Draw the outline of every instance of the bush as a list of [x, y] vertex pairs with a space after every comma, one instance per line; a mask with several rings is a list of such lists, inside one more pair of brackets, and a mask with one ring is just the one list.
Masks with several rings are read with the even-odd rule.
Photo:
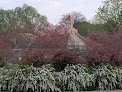
[[55, 92], [60, 92], [60, 89], [55, 86], [55, 77], [54, 79], [53, 74], [54, 68], [53, 68], [48, 66], [48, 70], [44, 65], [42, 68], [35, 68], [32, 66], [27, 67], [27, 66], [25, 67], [17, 67], [13, 69], [12, 67], [11, 69], [5, 68], [0, 68], [0, 91], [4, 91], [2, 90], [9, 92], [52, 92], [57, 91]]
[[91, 72], [92, 75], [93, 73], [95, 84], [95, 86], [97, 90], [109, 90], [118, 89], [122, 89], [122, 71], [121, 67], [113, 66], [112, 66], [109, 64], [104, 64], [102, 63], [96, 66], [96, 64], [94, 67], [90, 68]]
[[[92, 48], [89, 50], [88, 51], [85, 56], [85, 57], [87, 61], [88, 65], [90, 65], [90, 66], [94, 64], [97, 65], [99, 65], [101, 63], [110, 63], [111, 58], [112, 56], [112, 52], [108, 49], [110, 48], [106, 48], [106, 47], [99, 44], [95, 44], [97, 45], [92, 45]], [[92, 44], [93, 44], [93, 43], [92, 42]]]
[[23, 61], [19, 64], [24, 65], [33, 65], [35, 67], [40, 67], [45, 64], [45, 60], [44, 56], [38, 53], [35, 53], [31, 55], [26, 55], [23, 57]]
[[5, 60], [4, 61], [2, 55], [0, 55], [0, 67], [2, 67], [8, 64]]
[[[5, 90], [3, 91], [14, 92], [53, 92], [70, 91], [80, 91], [86, 89], [87, 89], [88, 86], [92, 86], [93, 80], [92, 74], [91, 76], [89, 73], [89, 72], [88, 68], [84, 67], [80, 65], [77, 65], [67, 66], [63, 71], [59, 72], [55, 72], [55, 69], [49, 65], [47, 66], [42, 66], [42, 68], [36, 68], [32, 66], [26, 67], [28, 66], [24, 67], [25, 66], [11, 68], [6, 67], [0, 68], [0, 91]], [[30, 90], [32, 91], [27, 91]]]
[[[118, 32], [113, 34], [108, 34], [104, 32], [93, 31], [89, 32], [89, 34], [87, 38], [86, 50], [88, 50], [84, 53], [86, 53], [85, 57], [89, 65], [95, 64], [97, 65], [104, 62], [110, 63], [116, 65], [122, 65], [122, 56], [121, 58], [122, 54], [122, 28], [121, 26], [118, 30]], [[112, 31], [114, 31], [113, 29]]]
[[112, 47], [113, 54], [112, 59], [113, 60], [111, 60], [113, 64], [114, 62], [114, 64], [119, 66], [122, 65], [122, 25], [119, 29], [118, 27], [118, 32], [115, 34], [114, 34], [111, 47]]
[[80, 65], [81, 64], [75, 65], [71, 65], [73, 66], [67, 65], [64, 70], [60, 72], [56, 72], [54, 68], [49, 65], [45, 65], [40, 68], [36, 68], [32, 66], [8, 66], [0, 68], [0, 91], [13, 92], [55, 92], [68, 91], [72, 91], [74, 92], [79, 91], [83, 91], [100, 90], [120, 89], [122, 89], [122, 67], [112, 66], [109, 64], [104, 64], [102, 63], [98, 65], [93, 67], [88, 68]]
[[64, 70], [64, 68], [68, 65], [66, 64], [73, 65], [80, 64], [81, 62], [81, 61], [77, 55], [77, 54], [72, 53], [67, 51], [65, 52], [61, 51], [57, 53], [57, 55], [56, 53], [52, 59], [52, 63], [53, 67], [57, 70], [55, 71], [60, 71]]
[[59, 87], [57, 88], [59, 88], [63, 91], [71, 91], [75, 92], [78, 91], [87, 90], [88, 87], [92, 87], [93, 83], [93, 77], [91, 74], [90, 76], [89, 69], [80, 65], [74, 65], [70, 66], [68, 65], [63, 71], [59, 72], [55, 72], [54, 74], [56, 82], [57, 84], [55, 85]]

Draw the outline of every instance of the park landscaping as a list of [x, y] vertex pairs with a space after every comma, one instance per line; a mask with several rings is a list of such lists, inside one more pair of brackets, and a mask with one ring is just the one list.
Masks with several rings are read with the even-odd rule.
[[45, 57], [40, 51], [30, 54], [26, 54], [26, 52], [22, 58], [22, 61], [20, 62], [16, 65], [11, 65], [7, 62], [5, 60], [2, 56], [1, 54], [0, 59], [0, 90], [2, 91], [15, 92], [51, 92], [72, 91], [74, 92], [79, 91], [83, 91], [104, 90], [121, 90], [122, 88], [122, 51], [122, 44], [121, 39], [122, 35], [122, 27], [120, 26], [115, 34], [108, 34], [105, 32], [90, 31], [88, 35], [85, 39], [86, 44], [84, 48], [76, 50], [77, 49], [72, 49], [60, 50], [51, 57]]
[[[84, 66], [82, 63], [81, 59], [75, 54], [68, 51], [60, 51], [51, 59], [50, 64], [46, 64], [45, 60], [42, 55], [41, 58], [39, 55], [41, 54], [34, 54], [34, 55], [30, 57], [26, 56], [23, 62], [22, 62], [18, 65], [8, 65], [5, 62], [1, 63], [0, 74], [0, 90], [2, 91], [15, 92], [52, 92], [71, 91], [75, 92], [78, 91], [84, 91], [103, 90], [118, 90], [122, 89], [122, 67], [120, 63], [119, 62], [120, 65], [106, 61], [103, 62], [99, 60], [100, 61], [97, 61], [87, 62], [87, 65]], [[92, 60], [94, 58], [93, 56]]]
[[62, 18], [59, 23], [61, 25], [54, 25], [50, 23], [45, 15], [40, 15], [38, 11], [34, 8], [25, 4], [21, 7], [17, 7], [11, 10], [5, 10], [1, 9], [0, 12], [0, 92], [55, 92], [70, 91], [74, 92], [79, 91], [96, 91], [96, 90], [100, 91], [111, 90], [109, 91], [116, 90], [122, 90], [122, 19], [121, 0], [106, 0], [103, 2], [103, 6], [99, 7], [96, 15], [94, 16], [96, 23], [90, 23], [81, 12], [72, 12], [62, 16]]

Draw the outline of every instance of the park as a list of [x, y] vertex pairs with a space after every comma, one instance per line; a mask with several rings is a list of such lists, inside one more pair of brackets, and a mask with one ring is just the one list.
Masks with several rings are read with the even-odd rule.
[[[81, 8], [80, 6], [80, 0], [75, 2], [67, 0], [68, 1], [46, 0], [41, 0], [33, 1], [35, 0], [19, 1], [17, 4], [17, 1], [7, 0], [9, 1], [0, 1], [0, 64], [0, 92], [78, 92], [82, 91], [87, 92], [122, 92], [122, 0], [105, 0], [95, 1], [98, 3], [99, 1], [101, 6], [96, 7], [97, 11], [93, 15], [92, 20], [87, 18], [92, 14], [90, 9], [89, 15], [86, 15], [85, 11], [81, 12], [83, 11], [76, 11]], [[89, 11], [90, 7], [88, 1], [89, 0], [81, 0], [84, 5], [86, 4], [86, 11]], [[55, 21], [51, 21], [53, 17], [57, 17]], [[70, 12], [66, 12], [68, 7]], [[95, 5], [91, 1], [91, 5]], [[37, 5], [42, 3], [42, 7], [41, 5]], [[9, 8], [13, 6], [15, 8]], [[5, 7], [2, 5], [6, 4]], [[56, 11], [53, 12], [53, 10], [58, 10]], [[71, 7], [71, 5], [75, 5]], [[19, 5], [22, 4], [22, 6]]]

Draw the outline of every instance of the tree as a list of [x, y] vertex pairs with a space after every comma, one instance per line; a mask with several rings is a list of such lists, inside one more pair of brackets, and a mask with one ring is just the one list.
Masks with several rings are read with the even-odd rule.
[[5, 58], [6, 60], [7, 55], [9, 55], [9, 54], [12, 50], [10, 43], [8, 39], [9, 39], [9, 36], [4, 36], [0, 35], [0, 54], [4, 60]]
[[[86, 22], [86, 18], [82, 13], [74, 11], [75, 12], [71, 12], [71, 14], [70, 14], [72, 18], [74, 21], [74, 26], [73, 24], [74, 28], [78, 29], [79, 34], [83, 35], [81, 36], [86, 36], [88, 34], [87, 31], [89, 28], [89, 24], [91, 23]], [[65, 24], [66, 20], [66, 18], [67, 18], [69, 14], [68, 13], [64, 15], [63, 15], [60, 22], [58, 23], [62, 24]]]
[[90, 27], [90, 23], [85, 21], [82, 22], [74, 23], [74, 28], [78, 29], [78, 33], [82, 35], [83, 36], [87, 36], [88, 35], [88, 31]]
[[104, 24], [106, 24], [106, 28], [107, 26], [109, 30], [111, 28], [111, 26], [116, 27], [117, 23], [118, 24], [122, 25], [122, 6], [121, 8], [122, 4], [122, 1], [120, 0], [107, 0], [103, 2], [103, 6], [98, 8], [98, 12], [96, 16], [95, 17], [96, 22]]
[[107, 24], [104, 24], [100, 23], [96, 24], [93, 23], [89, 25], [89, 29], [91, 30], [95, 30], [100, 31], [108, 32], [109, 29], [108, 28], [106, 25]]
[[35, 25], [34, 29], [35, 27], [35, 29], [39, 27], [39, 26], [43, 27], [48, 22], [46, 17], [39, 14], [37, 10], [34, 8], [25, 4], [24, 3], [23, 7], [17, 7], [13, 10], [2, 10], [1, 8], [0, 13], [0, 29], [3, 28], [9, 27], [12, 28], [16, 28], [14, 27], [18, 26], [22, 28], [27, 25]]
[[[118, 30], [118, 32], [114, 33], [116, 34], [110, 35], [104, 32], [93, 31], [89, 32], [89, 34], [87, 38], [87, 46], [86, 44], [87, 49], [85, 50], [88, 50], [84, 53], [86, 53], [86, 59], [87, 61], [90, 65], [94, 63], [94, 64], [98, 64], [102, 62], [104, 63], [105, 62], [110, 63], [114, 64], [113, 63], [117, 65], [121, 65], [122, 63], [122, 56], [121, 58], [122, 54], [122, 27], [119, 27]], [[113, 31], [115, 30], [113, 29], [112, 29]]]
[[62, 50], [68, 49], [67, 48], [68, 44], [69, 32], [68, 34], [67, 30], [61, 30], [61, 33], [56, 30], [57, 31], [51, 30], [40, 30], [42, 31], [38, 32], [33, 42], [31, 40], [31, 44], [29, 48], [27, 49], [31, 49], [34, 48], [36, 50], [41, 52], [41, 54], [49, 56], [47, 55], [51, 56], [49, 55], [54, 55], [57, 51]]

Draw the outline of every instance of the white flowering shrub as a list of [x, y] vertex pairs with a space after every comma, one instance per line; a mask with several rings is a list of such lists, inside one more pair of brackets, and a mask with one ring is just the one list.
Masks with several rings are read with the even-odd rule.
[[88, 68], [84, 67], [80, 65], [74, 65], [70, 66], [67, 66], [63, 71], [59, 72], [55, 72], [54, 75], [57, 82], [57, 86], [60, 87], [61, 90], [66, 91], [74, 91], [72, 92], [81, 91], [87, 89], [87, 87], [92, 86], [93, 84], [93, 76], [89, 74], [89, 72]]
[[102, 64], [92, 67], [91, 70], [92, 74], [94, 75], [95, 85], [97, 88], [97, 89], [101, 90], [105, 90], [118, 89], [119, 88], [120, 89], [121, 88], [122, 90], [122, 71], [121, 67], [113, 66], [109, 65], [111, 64], [106, 64], [100, 63]]
[[122, 89], [122, 67], [118, 67], [115, 69], [117, 69], [116, 73], [117, 79], [117, 88], [118, 88]]
[[27, 92], [30, 88], [31, 92], [40, 92], [44, 91], [45, 92], [60, 91], [60, 89], [55, 86], [55, 79], [54, 79], [52, 71], [55, 69], [50, 67], [50, 69], [43, 66], [42, 68], [35, 68], [31, 66], [32, 67], [27, 67], [12, 69], [0, 68], [1, 69], [0, 72], [0, 86], [1, 90], [6, 90], [10, 92], [14, 92], [13, 91], [17, 92], [21, 91], [23, 92]]
[[97, 90], [95, 89], [103, 90], [118, 89], [122, 89], [122, 67], [112, 66], [109, 64], [101, 64], [99, 65], [90, 67], [90, 68], [82, 66], [83, 65], [74, 65], [70, 66], [68, 65], [64, 70], [60, 72], [56, 72], [56, 70], [50, 65], [43, 66], [40, 68], [36, 68], [32, 66], [17, 66], [13, 68], [4, 67], [0, 68], [0, 92], [2, 91], [13, 92], [56, 92], [67, 91], [71, 91], [75, 92], [77, 91], [92, 90]]

